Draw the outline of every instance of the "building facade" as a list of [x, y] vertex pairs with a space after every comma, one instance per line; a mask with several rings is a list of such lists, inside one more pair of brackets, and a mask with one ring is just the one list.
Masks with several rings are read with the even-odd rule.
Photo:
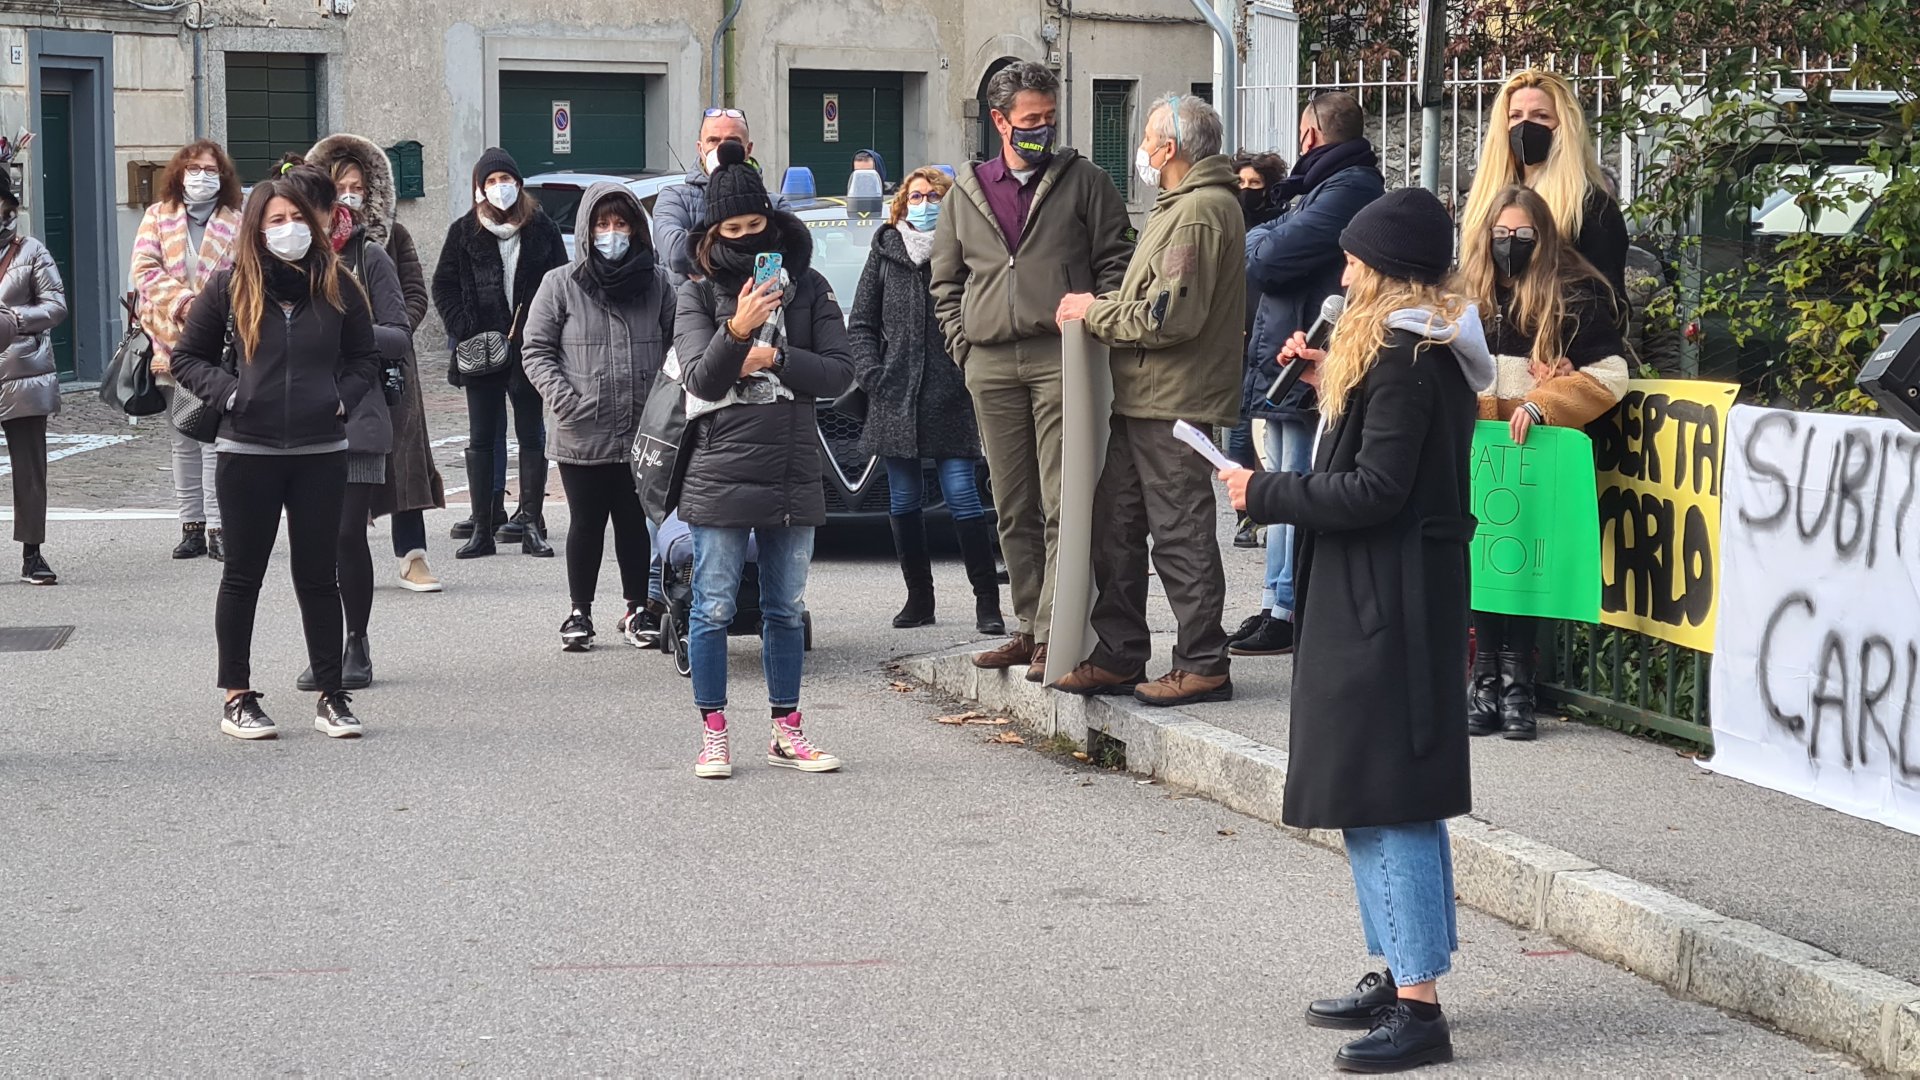
[[892, 178], [921, 163], [957, 163], [992, 152], [994, 140], [981, 98], [987, 78], [1015, 59], [1048, 63], [1063, 79], [1062, 139], [1110, 170], [1135, 211], [1143, 214], [1152, 196], [1130, 174], [1145, 108], [1166, 92], [1213, 93], [1215, 38], [1188, 0], [1113, 0], [1106, 12], [1050, 0], [745, 0], [715, 49], [726, 0], [502, 0], [490, 5], [427, 0], [0, 0], [0, 136], [36, 136], [10, 163], [29, 229], [49, 242], [68, 282], [75, 314], [56, 344], [64, 374], [95, 379], [118, 336], [128, 254], [159, 163], [199, 133], [223, 142], [252, 182], [286, 151], [302, 151], [329, 131], [352, 131], [393, 149], [403, 191], [399, 214], [432, 262], [445, 222], [468, 209], [470, 164], [491, 144], [507, 147], [529, 175], [542, 171], [684, 171], [692, 165], [701, 111], [713, 99], [745, 111], [771, 185], [793, 164], [812, 167], [823, 195], [838, 190], [857, 150], [877, 150]]

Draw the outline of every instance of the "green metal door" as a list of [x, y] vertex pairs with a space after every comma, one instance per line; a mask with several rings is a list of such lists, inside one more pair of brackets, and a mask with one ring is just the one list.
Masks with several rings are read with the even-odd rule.
[[[611, 73], [533, 71], [504, 71], [500, 73], [500, 145], [513, 156], [525, 175], [554, 171], [625, 173], [646, 170], [645, 76]], [[555, 114], [564, 106], [566, 115], [563, 125]]]
[[1107, 172], [1123, 197], [1129, 197], [1135, 144], [1131, 126], [1134, 82], [1098, 79], [1094, 83], [1092, 161]]
[[[76, 279], [74, 272], [73, 167], [73, 99], [71, 93], [46, 91], [41, 95], [42, 125], [35, 156], [41, 159], [43, 171], [42, 203], [37, 224], [39, 235], [50, 251], [63, 281], [72, 293]], [[53, 343], [57, 368], [61, 378], [73, 378], [76, 372], [73, 333], [76, 320], [69, 318], [53, 331]]]
[[254, 183], [268, 177], [274, 164], [287, 152], [304, 153], [317, 141], [317, 71], [314, 57], [301, 53], [225, 53], [226, 74], [227, 146], [244, 183]]
[[[844, 195], [854, 155], [863, 148], [877, 150], [884, 160], [887, 183], [894, 184], [907, 171], [929, 163], [903, 161], [904, 94], [902, 73], [894, 72], [794, 70], [790, 73], [787, 165], [812, 168], [819, 195]], [[832, 131], [826, 115], [830, 97], [835, 105], [837, 132]], [[779, 184], [780, 176], [769, 176], [770, 186]], [[837, 134], [837, 140], [828, 142], [829, 134]]]

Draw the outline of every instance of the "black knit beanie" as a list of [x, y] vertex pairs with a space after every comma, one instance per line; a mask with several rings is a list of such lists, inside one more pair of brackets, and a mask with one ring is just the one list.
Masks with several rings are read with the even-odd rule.
[[1453, 231], [1451, 219], [1436, 196], [1424, 188], [1410, 187], [1391, 191], [1359, 211], [1340, 235], [1340, 247], [1373, 269], [1389, 277], [1437, 285], [1444, 279], [1453, 261]]
[[710, 226], [732, 217], [754, 214], [766, 215], [772, 213], [773, 205], [758, 169], [748, 163], [744, 144], [728, 139], [717, 147], [718, 165], [709, 176], [706, 188], [706, 211], [704, 220]]
[[487, 149], [480, 157], [474, 168], [472, 179], [472, 186], [476, 191], [483, 190], [485, 178], [495, 172], [505, 172], [511, 175], [517, 183], [523, 181], [524, 177], [514, 158], [506, 150], [496, 147]]

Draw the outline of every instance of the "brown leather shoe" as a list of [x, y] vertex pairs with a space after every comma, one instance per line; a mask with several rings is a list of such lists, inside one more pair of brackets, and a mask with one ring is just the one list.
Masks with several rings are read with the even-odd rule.
[[1030, 635], [1015, 632], [1007, 643], [996, 649], [976, 654], [972, 661], [976, 667], [985, 670], [1004, 670], [1018, 665], [1030, 663], [1034, 657], [1036, 648]]
[[1030, 665], [1025, 675], [1025, 680], [1037, 684], [1044, 682], [1044, 674], [1048, 657], [1048, 646], [1043, 643], [1035, 646]]
[[1127, 676], [1110, 671], [1090, 662], [1083, 662], [1070, 673], [1053, 684], [1054, 689], [1084, 696], [1128, 696], [1144, 679], [1144, 673], [1140, 672]]
[[1161, 678], [1150, 683], [1142, 683], [1133, 690], [1134, 698], [1144, 704], [1159, 707], [1172, 707], [1198, 703], [1231, 701], [1233, 697], [1233, 689], [1229, 675], [1205, 676], [1179, 670], [1173, 670]]

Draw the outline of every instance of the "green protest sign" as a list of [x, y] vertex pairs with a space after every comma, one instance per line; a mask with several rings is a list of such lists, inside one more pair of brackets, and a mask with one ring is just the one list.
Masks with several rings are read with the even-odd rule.
[[1599, 620], [1601, 592], [1600, 539], [1596, 515], [1597, 499], [1592, 442], [1577, 429], [1536, 425], [1529, 431], [1525, 445], [1514, 445], [1506, 422], [1480, 421], [1476, 428], [1471, 461], [1472, 511], [1479, 523], [1471, 548], [1472, 605], [1475, 611], [1591, 622]]

